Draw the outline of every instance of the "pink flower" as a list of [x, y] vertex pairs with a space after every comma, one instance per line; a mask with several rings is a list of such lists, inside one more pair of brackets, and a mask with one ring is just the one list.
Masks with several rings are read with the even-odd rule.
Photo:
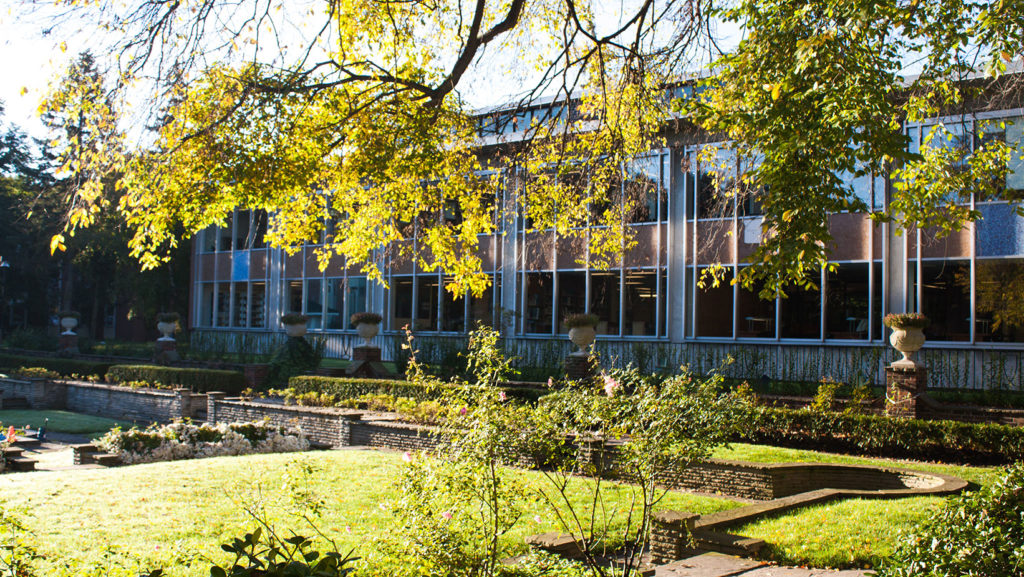
[[459, 414], [463, 416], [467, 414], [467, 408], [464, 406], [459, 408]]
[[506, 393], [504, 391], [500, 391], [499, 394], [499, 399], [501, 402], [505, 402], [507, 399]]
[[553, 378], [549, 376], [547, 383], [547, 386], [550, 388], [554, 387], [554, 383]]
[[350, 534], [352, 532], [351, 530], [351, 526], [347, 525], [345, 527], [345, 532]]
[[413, 458], [412, 454], [408, 451], [407, 451], [403, 453], [402, 457], [403, 461], [408, 462], [412, 462]]
[[540, 523], [542, 522], [542, 519], [540, 515], [535, 515], [534, 517], [534, 521], [539, 524]]
[[451, 520], [453, 516], [451, 512], [447, 511], [446, 511], [441, 514], [442, 518], [446, 520]]
[[604, 382], [604, 391], [608, 397], [614, 396], [616, 389], [620, 386], [618, 382], [612, 377], [607, 374], [602, 373], [602, 377]]

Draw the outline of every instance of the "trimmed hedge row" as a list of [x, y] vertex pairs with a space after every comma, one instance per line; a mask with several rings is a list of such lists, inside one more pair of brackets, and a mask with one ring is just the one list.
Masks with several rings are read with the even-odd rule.
[[[315, 376], [296, 376], [289, 380], [289, 387], [299, 394], [312, 392], [333, 394], [342, 399], [353, 399], [369, 394], [385, 394], [397, 397], [405, 397], [423, 401], [437, 399], [441, 390], [455, 387], [449, 384], [441, 384], [436, 387], [429, 387], [402, 380], [367, 379]], [[549, 393], [549, 389], [530, 387], [513, 386], [515, 387], [501, 387], [508, 397], [534, 403], [541, 397]]]
[[147, 365], [116, 365], [110, 367], [106, 374], [106, 380], [114, 384], [136, 382], [140, 381], [160, 384], [166, 386], [188, 388], [198, 392], [221, 391], [231, 394], [237, 394], [247, 387], [247, 383], [243, 373], [236, 371], [172, 367]]
[[65, 377], [75, 375], [103, 377], [112, 365], [108, 362], [102, 362], [54, 357], [35, 357], [4, 354], [0, 354], [0, 367], [11, 368], [38, 367], [53, 371]]
[[981, 464], [1002, 464], [1024, 459], [1024, 428], [992, 423], [969, 423], [954, 421], [899, 419], [876, 415], [850, 415], [833, 412], [822, 412], [758, 406], [750, 408], [743, 416], [736, 441], [752, 443], [889, 457]]

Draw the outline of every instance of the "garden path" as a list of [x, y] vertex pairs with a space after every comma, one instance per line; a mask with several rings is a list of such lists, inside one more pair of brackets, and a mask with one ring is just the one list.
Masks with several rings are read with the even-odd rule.
[[653, 577], [865, 577], [870, 573], [860, 570], [849, 570], [839, 571], [823, 569], [771, 566], [759, 561], [712, 552], [657, 567], [654, 571]]

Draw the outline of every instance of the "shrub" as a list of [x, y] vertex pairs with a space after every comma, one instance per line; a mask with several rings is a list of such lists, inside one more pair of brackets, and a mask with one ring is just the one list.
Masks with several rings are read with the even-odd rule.
[[304, 324], [308, 322], [308, 317], [304, 315], [297, 313], [291, 313], [283, 315], [280, 319], [280, 322], [285, 325], [298, 324]]
[[877, 573], [880, 577], [915, 577], [976, 575], [981, 576], [1001, 576], [1020, 575], [1024, 563], [1024, 465], [1019, 463], [1009, 469], [992, 484], [980, 491], [968, 493], [948, 500], [936, 514], [929, 517], [912, 534], [904, 536], [889, 560]]
[[836, 394], [842, 384], [827, 378], [823, 378], [812, 401], [808, 407], [809, 410], [817, 412], [831, 411], [834, 407]]
[[350, 320], [351, 324], [356, 325], [363, 323], [368, 324], [378, 324], [382, 322], [383, 318], [381, 314], [370, 312], [358, 312], [351, 315]]
[[23, 367], [39, 367], [58, 373], [62, 376], [67, 377], [75, 375], [103, 377], [111, 366], [110, 362], [100, 362], [72, 359], [67, 359], [52, 357], [36, 357], [0, 354], [0, 367], [16, 368]]
[[27, 328], [20, 328], [14, 330], [7, 334], [4, 343], [10, 348], [52, 352], [57, 349], [58, 339], [41, 329]]
[[37, 367], [22, 367], [14, 370], [13, 375], [17, 377], [26, 378], [34, 378], [53, 379], [58, 378], [62, 375], [54, 371], [45, 368]]
[[155, 425], [143, 430], [135, 428], [125, 431], [115, 428], [99, 439], [98, 445], [106, 451], [118, 455], [125, 464], [256, 453], [286, 452], [307, 450], [310, 445], [300, 431], [271, 425], [265, 422], [200, 425], [184, 422], [179, 422], [166, 425]]
[[565, 320], [565, 324], [568, 328], [593, 327], [599, 323], [599, 316], [592, 314], [579, 313], [568, 316]]
[[287, 384], [291, 377], [312, 371], [320, 364], [323, 354], [322, 345], [315, 348], [306, 340], [301, 338], [289, 338], [275, 350], [270, 360], [267, 381], [270, 386]]
[[1024, 458], [1024, 428], [998, 424], [899, 419], [876, 415], [861, 415], [755, 406], [745, 408], [737, 441], [772, 445], [889, 457], [985, 464], [1008, 463]]
[[884, 316], [883, 320], [883, 324], [888, 327], [896, 329], [918, 328], [921, 329], [925, 328], [930, 324], [930, 320], [921, 313], [891, 313]]
[[[436, 384], [429, 386], [401, 380], [367, 379], [315, 376], [293, 376], [289, 381], [289, 385], [298, 394], [310, 392], [329, 393], [341, 399], [351, 399], [370, 394], [385, 394], [395, 397], [407, 397], [420, 401], [435, 400], [441, 396], [442, 391], [455, 386], [450, 384]], [[533, 403], [551, 391], [543, 388], [525, 387], [501, 387], [508, 397]]]
[[114, 365], [107, 372], [107, 381], [118, 384], [143, 381], [160, 385], [164, 387], [178, 387], [189, 388], [197, 392], [222, 391], [231, 394], [239, 394], [247, 385], [244, 375], [237, 371], [185, 368], [148, 365]]

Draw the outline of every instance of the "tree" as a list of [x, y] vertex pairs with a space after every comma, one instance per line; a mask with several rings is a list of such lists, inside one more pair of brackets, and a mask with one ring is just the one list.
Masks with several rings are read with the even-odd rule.
[[[944, 235], [981, 216], [969, 207], [971, 200], [1016, 199], [1002, 186], [1012, 151], [1008, 143], [991, 140], [974, 150], [941, 125], [926, 136], [919, 152], [909, 150], [910, 138], [902, 131], [902, 123], [943, 115], [968, 115], [989, 102], [1008, 109], [1008, 101], [1021, 101], [1020, 76], [1003, 77], [1007, 64], [1022, 55], [1022, 23], [1011, 15], [1022, 6], [1017, 2], [975, 2], [944, 0], [940, 2], [841, 0], [810, 2], [798, 0], [743, 0], [720, 13], [725, 19], [742, 25], [747, 32], [737, 49], [719, 60], [717, 73], [705, 80], [707, 97], [689, 102], [685, 107], [708, 132], [726, 134], [738, 155], [757, 160], [746, 175], [746, 193], [755, 195], [764, 210], [767, 235], [753, 257], [754, 266], [742, 269], [737, 280], [749, 289], [763, 281], [761, 295], [771, 299], [790, 282], [814, 288], [818, 276], [806, 274], [828, 265], [830, 213], [869, 210], [842, 175], [866, 176], [891, 174], [893, 181], [885, 211], [870, 214], [877, 222], [894, 221], [902, 228], [935, 227]], [[914, 56], [920, 73], [910, 78], [904, 71]]]
[[[536, 67], [517, 102], [520, 111], [543, 95], [563, 99], [563, 107], [521, 129], [523, 139], [498, 151], [523, 169], [514, 176], [521, 192], [505, 210], [525, 212], [535, 226], [588, 242], [597, 265], [607, 264], [634, 242], [624, 221], [638, 200], [619, 193], [617, 166], [658, 144], [670, 110], [664, 87], [679, 81], [715, 41], [711, 15], [723, 7], [709, 0], [637, 0], [627, 3], [617, 19], [601, 13], [599, 4], [577, 0], [547, 2], [520, 0], [426, 3], [397, 0], [323, 1], [297, 9], [282, 0], [169, 2], [140, 0], [127, 5], [61, 0], [73, 16], [89, 15], [121, 39], [109, 53], [120, 72], [117, 93], [126, 94], [145, 79], [155, 136], [129, 158], [114, 147], [95, 159], [97, 165], [124, 166], [120, 207], [134, 231], [132, 252], [150, 267], [179, 242], [173, 226], [194, 232], [221, 221], [231, 208], [265, 209], [274, 214], [267, 241], [290, 249], [326, 234], [320, 264], [341, 253], [379, 279], [382, 256], [389, 250], [417, 260], [425, 271], [441, 267], [453, 275], [452, 291], [482, 290], [486, 284], [476, 253], [478, 234], [491, 231], [498, 180], [473, 176], [500, 154], [484, 156], [464, 90], [472, 79], [524, 75], [519, 63]], [[949, 158], [908, 156], [898, 122], [966, 102], [970, 94], [960, 80], [981, 61], [994, 79], [1021, 50], [1020, 0], [916, 2], [741, 0], [716, 14], [743, 26], [746, 38], [717, 64], [704, 96], [687, 109], [703, 129], [727, 134], [740, 153], [763, 159], [735, 191], [762, 199], [769, 236], [739, 280], [748, 286], [763, 278], [766, 297], [790, 284], [813, 285], [805, 273], [828, 262], [828, 213], [863, 208], [837, 178], [843, 173], [865, 174], [899, 168], [908, 174], [881, 218], [952, 228], [978, 215], [929, 193], [936, 179], [947, 181]], [[897, 90], [905, 60], [922, 53], [924, 72], [904, 90]], [[1008, 151], [995, 145], [964, 180], [977, 183], [979, 171], [998, 165]], [[68, 231], [87, 223], [95, 205], [87, 193], [73, 209]], [[419, 238], [415, 255], [402, 240], [410, 222]]]

